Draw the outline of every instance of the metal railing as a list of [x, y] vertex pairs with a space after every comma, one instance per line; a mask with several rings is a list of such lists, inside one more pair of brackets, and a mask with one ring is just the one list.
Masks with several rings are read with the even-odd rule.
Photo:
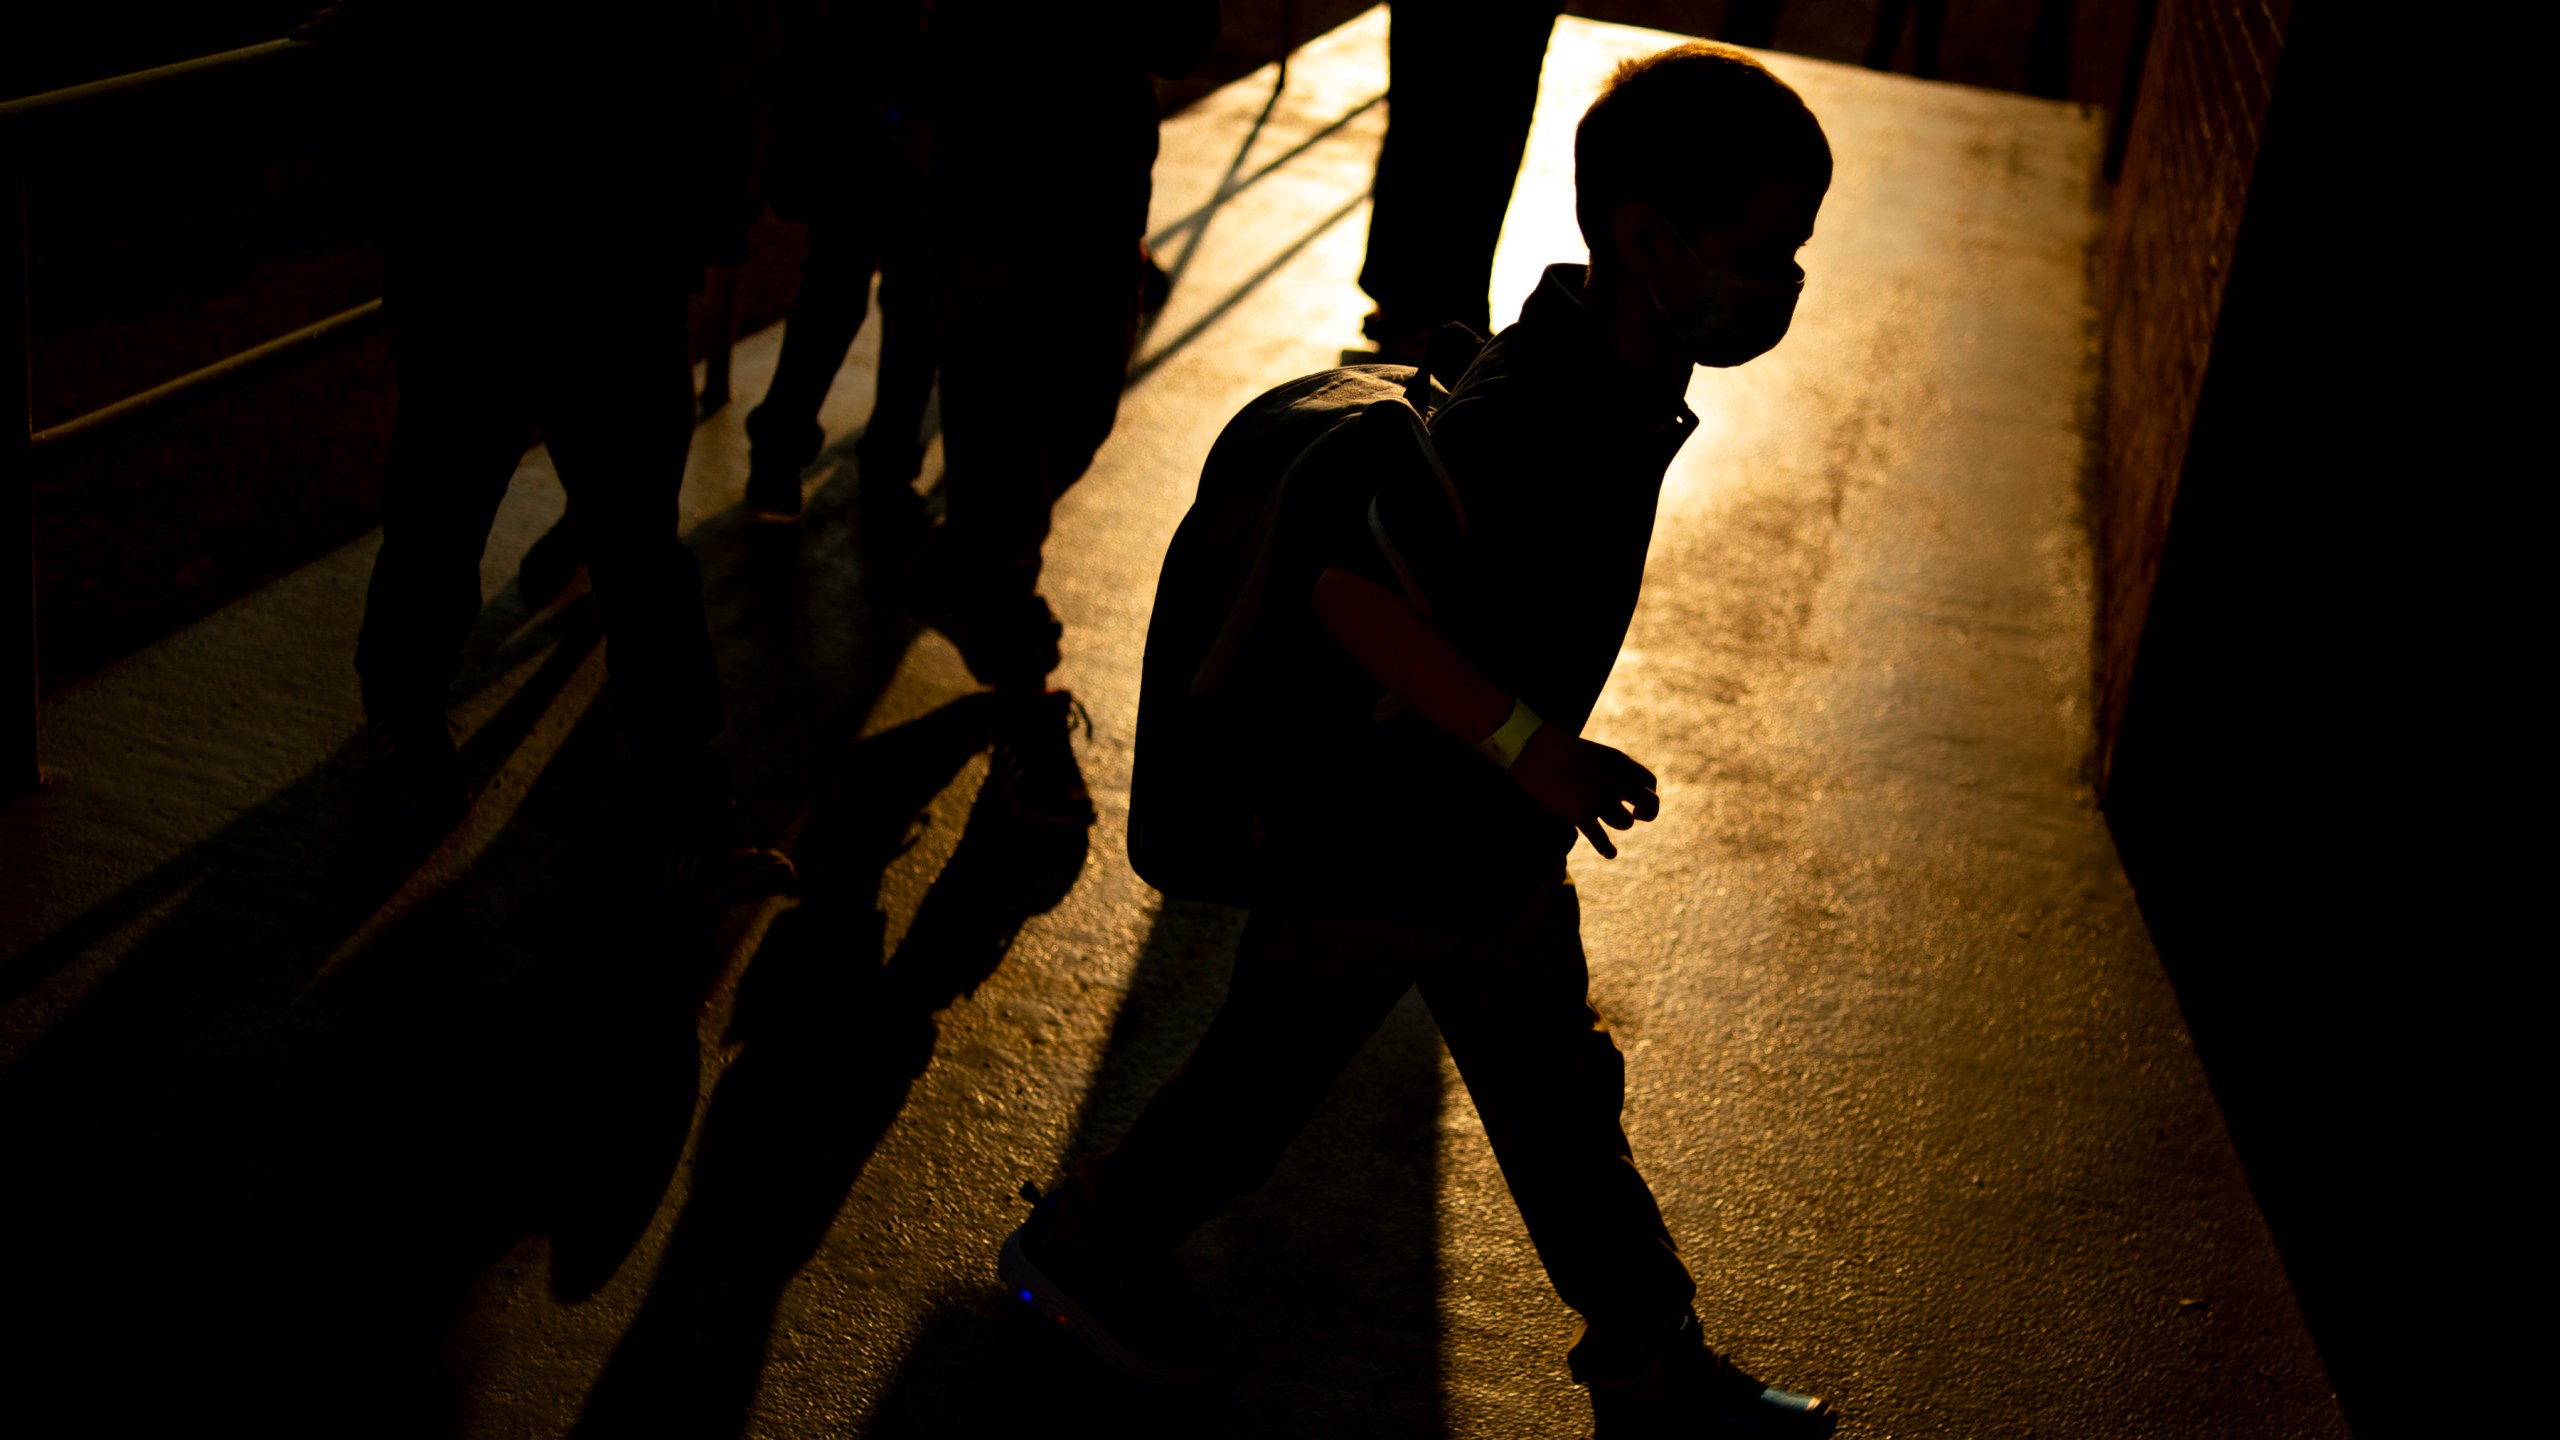
[[209, 101], [308, 70], [318, 58], [310, 42], [280, 40], [0, 103], [0, 672], [7, 686], [0, 703], [0, 799], [14, 798], [40, 786], [33, 498], [37, 468], [133, 433], [373, 332], [382, 322], [377, 299], [39, 432], [34, 427], [26, 198], [30, 160], [83, 147], [109, 121], [144, 128], [175, 114], [200, 122]]
[[[39, 430], [34, 428], [26, 182], [32, 159], [99, 148], [101, 129], [120, 122], [143, 142], [177, 121], [195, 125], [254, 86], [278, 87], [318, 76], [331, 46], [286, 38], [0, 103], [0, 805], [42, 786], [33, 516], [34, 482], [39, 469], [126, 437], [364, 338], [386, 323], [382, 300], [371, 300], [75, 418]], [[704, 280], [719, 340], [709, 348], [700, 416], [717, 412], [730, 397], [735, 273], [715, 265]], [[1202, 223], [1214, 207], [1386, 97], [1380, 94], [1258, 172], [1226, 186], [1211, 203], [1152, 238], [1157, 245]], [[1298, 38], [1295, 0], [1285, 0], [1279, 17], [1277, 103]]]
[[[373, 334], [386, 321], [380, 298], [361, 304], [69, 420], [36, 430], [32, 410], [33, 371], [27, 236], [27, 176], [34, 156], [54, 157], [96, 147], [102, 127], [120, 123], [140, 137], [178, 120], [194, 125], [253, 86], [268, 87], [313, 77], [327, 48], [312, 41], [274, 41], [0, 103], [0, 804], [36, 789], [42, 784], [33, 520], [34, 482], [40, 469], [136, 433]], [[729, 344], [711, 347], [703, 413], [715, 412], [729, 396]], [[723, 342], [730, 340], [733, 276], [716, 272], [708, 282]]]

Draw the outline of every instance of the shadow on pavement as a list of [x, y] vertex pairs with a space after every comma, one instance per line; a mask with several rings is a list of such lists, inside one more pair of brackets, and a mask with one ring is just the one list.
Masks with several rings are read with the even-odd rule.
[[807, 899], [772, 925], [741, 983], [727, 1039], [740, 1050], [714, 1090], [696, 1157], [689, 1199], [666, 1250], [655, 1285], [590, 1398], [576, 1434], [726, 1436], [743, 1430], [762, 1370], [776, 1307], [786, 1287], [815, 1253], [867, 1161], [934, 1055], [937, 1011], [975, 989], [998, 966], [1023, 922], [1062, 900], [1083, 868], [1085, 830], [1024, 826], [990, 795], [976, 804], [958, 845], [893, 956], [881, 956], [887, 917], [875, 905], [882, 871], [904, 848], [911, 820], [986, 742], [989, 696], [972, 696], [856, 747], [847, 774], [821, 807], [798, 848]]
[[[0, 1363], [10, 1435], [189, 1433], [234, 1420], [267, 1435], [449, 1436], [461, 1415], [453, 1318], [484, 1272], [528, 1235], [550, 1235], [552, 1291], [573, 1302], [604, 1286], [657, 1215], [700, 1098], [697, 1011], [754, 917], [673, 914], [637, 891], [629, 788], [606, 711], [577, 678], [599, 642], [587, 604], [529, 615], [509, 588], [482, 615], [456, 701], [517, 684], [465, 747], [466, 769], [486, 782], [546, 721], [584, 712], [479, 854], [397, 913], [387, 912], [442, 836], [386, 837], [362, 806], [360, 740], [53, 937], [8, 961], [0, 988], [13, 996], [59, 979], [128, 932], [146, 931], [0, 1078], [0, 1128], [10, 1157], [0, 1216], [14, 1253], [1, 1288], [17, 1339]], [[863, 547], [848, 482], [822, 490], [790, 556], [717, 519], [694, 535], [737, 708], [731, 727], [758, 747], [740, 786], [753, 818], [815, 808], [821, 885], [879, 864], [915, 815], [902, 784], [951, 774], [981, 738], [968, 701], [868, 745], [847, 745], [913, 636], [888, 602], [895, 546]], [[699, 1194], [651, 1318], [685, 1306], [688, 1257], [709, 1256], [748, 1294], [793, 1236], [764, 1233], [869, 1147], [823, 1128], [903, 1095], [875, 1086], [844, 1099], [808, 1068], [815, 1038], [852, 993], [835, 956], [792, 925], [769, 934], [737, 1013], [748, 1053], [720, 1091]], [[814, 1117], [837, 1148], [812, 1157], [781, 1156], [776, 1127]], [[742, 1312], [712, 1304], [708, 1334]]]
[[[1118, 1377], [1070, 1338], [1042, 1325], [998, 1288], [990, 1249], [983, 1288], [951, 1297], [924, 1326], [865, 1432], [867, 1440], [1019, 1434], [1026, 1424], [1065, 1431], [1100, 1425], [1127, 1437], [1439, 1437], [1445, 1430], [1440, 1379], [1436, 1217], [1440, 1046], [1425, 1009], [1410, 995], [1356, 1061], [1268, 1185], [1202, 1230], [1184, 1249], [1186, 1268], [1237, 1328], [1238, 1352], [1227, 1376], [1191, 1392], [1158, 1390]], [[1187, 1055], [1217, 1009], [1243, 916], [1221, 907], [1168, 901], [1160, 908], [1079, 1116], [1068, 1159], [1108, 1148]]]
[[[13, 1354], [12, 1408], [34, 1424], [18, 1433], [172, 1433], [254, 1415], [264, 1434], [342, 1433], [351, 1414], [382, 1436], [449, 1434], [455, 1400], [435, 1358], [456, 1306], [480, 1271], [526, 1233], [555, 1233], [571, 1286], [600, 1284], [647, 1222], [689, 1128], [697, 1073], [692, 1013], [721, 953], [709, 919], [680, 920], [631, 903], [624, 859], [598, 836], [616, 775], [600, 714], [590, 712], [477, 863], [333, 970], [323, 971], [407, 877], [423, 848], [360, 845], [354, 746], [142, 887], [172, 896], [148, 936], [0, 1082], [0, 1115], [18, 1170], [0, 1198], [0, 1227], [33, 1243], [10, 1285], [12, 1313], [42, 1318], [41, 1331]], [[563, 645], [544, 668], [565, 681], [591, 639]], [[539, 709], [539, 684], [509, 706]]]

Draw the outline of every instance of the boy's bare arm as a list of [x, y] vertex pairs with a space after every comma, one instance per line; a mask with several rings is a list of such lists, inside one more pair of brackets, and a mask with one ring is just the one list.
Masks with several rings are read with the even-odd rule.
[[[1476, 747], [1503, 728], [1514, 712], [1515, 699], [1485, 677], [1399, 595], [1351, 571], [1334, 566], [1318, 577], [1311, 600], [1321, 625], [1393, 693], [1462, 742]], [[1541, 724], [1507, 768], [1515, 782], [1544, 808], [1575, 825], [1601, 855], [1614, 859], [1617, 851], [1601, 826], [1624, 830], [1659, 813], [1655, 776], [1623, 753]]]

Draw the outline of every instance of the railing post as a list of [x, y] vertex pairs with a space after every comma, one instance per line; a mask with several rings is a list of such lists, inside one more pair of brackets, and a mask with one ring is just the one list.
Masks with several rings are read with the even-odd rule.
[[0, 678], [0, 790], [0, 801], [35, 791], [41, 783], [39, 744], [33, 520], [34, 472], [25, 177], [10, 157], [0, 156]]

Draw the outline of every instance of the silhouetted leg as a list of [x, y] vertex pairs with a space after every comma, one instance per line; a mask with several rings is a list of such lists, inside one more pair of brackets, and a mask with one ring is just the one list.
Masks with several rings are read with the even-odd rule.
[[1776, 18], [1785, 0], [1731, 0], [1717, 38], [1733, 44], [1764, 49], [1771, 44]]
[[764, 398], [746, 421], [755, 472], [796, 475], [823, 449], [825, 435], [817, 416], [861, 326], [870, 303], [870, 283], [876, 258], [867, 227], [849, 216], [832, 214], [809, 222], [801, 284], [788, 316], [774, 375]]
[[892, 179], [881, 186], [886, 212], [882, 215], [879, 302], [881, 312], [880, 353], [874, 406], [859, 448], [865, 483], [912, 480], [921, 467], [920, 435], [936, 371], [932, 286], [933, 263], [924, 219], [922, 182], [902, 155], [893, 155], [883, 162]]
[[1535, 106], [1545, 51], [1559, 6], [1551, 0], [1398, 0], [1391, 8], [1390, 60], [1392, 95], [1389, 127], [1377, 166], [1372, 221], [1359, 286], [1377, 302], [1383, 324], [1402, 332], [1418, 332], [1453, 320], [1488, 331], [1490, 269]]
[[723, 727], [723, 710], [696, 562], [679, 537], [677, 501], [692, 430], [690, 367], [686, 359], [684, 296], [637, 287], [603, 296], [562, 321], [542, 420], [552, 456], [578, 522], [604, 630], [616, 716], [651, 782], [662, 785], [676, 826], [700, 821], [696, 807], [725, 808], [726, 785], [709, 761], [708, 744]]
[[461, 651], [482, 607], [479, 562], [494, 515], [534, 430], [530, 401], [505, 357], [483, 348], [498, 327], [421, 300], [397, 324], [399, 400], [384, 475], [382, 541], [372, 572], [356, 657], [366, 712], [377, 721], [404, 724], [440, 723]]
[[1560, 881], [1504, 933], [1470, 938], [1422, 974], [1420, 987], [1473, 1099], [1513, 1197], [1560, 1297], [1599, 1328], [1611, 1324], [1656, 1331], [1684, 1312], [1695, 1291], [1620, 1128], [1625, 1066], [1604, 1022], [1587, 1001], [1588, 976], [1579, 936], [1579, 904], [1571, 881]]
[[1947, 0], [1918, 0], [1918, 15], [1915, 30], [1915, 77], [1936, 79], [1940, 72], [1940, 44], [1947, 11]]
[[1458, 943], [1454, 934], [1280, 912], [1255, 911], [1240, 942], [1229, 993], [1210, 1029], [1180, 1071], [1158, 1091], [1118, 1146], [1096, 1162], [1096, 1199], [1105, 1224], [1117, 1236], [1143, 1245], [1171, 1247], [1232, 1198], [1259, 1189], [1345, 1069], [1411, 984], [1414, 974]]
[[946, 255], [935, 278], [949, 513], [911, 588], [910, 606], [957, 642], [974, 675], [997, 688], [1037, 690], [1057, 661], [1055, 623], [1036, 591], [1053, 502], [1084, 473], [1114, 423], [1134, 322], [1137, 253], [1133, 244], [1029, 267], [1013, 261], [974, 255]]
[[1865, 61], [1868, 68], [1881, 71], [1890, 71], [1912, 0], [1878, 0], [1878, 6]]

